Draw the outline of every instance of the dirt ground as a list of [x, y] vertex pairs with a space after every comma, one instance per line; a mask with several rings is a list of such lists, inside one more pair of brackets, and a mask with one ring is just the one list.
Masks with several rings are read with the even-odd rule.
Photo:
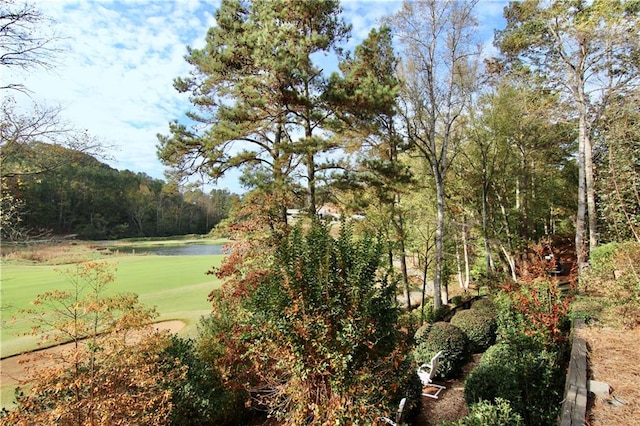
[[[25, 369], [28, 365], [32, 368], [36, 368], [33, 363], [28, 361], [33, 359], [33, 353], [23, 354], [5, 358], [0, 361], [0, 386], [11, 386], [16, 385], [26, 378], [26, 373]], [[182, 321], [174, 320], [155, 323], [153, 325], [157, 330], [175, 332], [183, 328], [185, 325]], [[60, 353], [71, 348], [71, 344], [64, 344], [50, 348], [39, 350], [38, 352], [43, 355]], [[43, 356], [36, 359], [44, 366], [51, 361], [48, 360], [49, 357]]]
[[589, 372], [589, 379], [609, 384], [611, 392], [610, 396], [606, 398], [596, 398], [590, 394], [586, 425], [591, 426], [631, 426], [640, 425], [640, 328], [624, 330], [591, 326], [584, 329], [582, 334], [587, 343]]
[[422, 397], [422, 411], [412, 424], [415, 426], [437, 426], [443, 421], [453, 421], [463, 417], [468, 414], [468, 410], [467, 405], [464, 399], [464, 381], [469, 372], [475, 368], [481, 358], [481, 354], [474, 354], [473, 359], [463, 367], [463, 375], [459, 378], [440, 382], [436, 381], [436, 383], [446, 386], [446, 389], [441, 392], [438, 399], [426, 397]]

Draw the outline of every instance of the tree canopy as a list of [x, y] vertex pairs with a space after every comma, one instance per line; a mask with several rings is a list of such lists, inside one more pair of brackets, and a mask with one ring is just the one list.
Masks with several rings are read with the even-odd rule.
[[331, 166], [322, 155], [336, 148], [338, 143], [331, 135], [329, 124], [337, 107], [328, 102], [328, 83], [323, 71], [313, 62], [313, 54], [340, 54], [337, 44], [348, 36], [349, 27], [340, 18], [340, 8], [337, 1], [247, 1], [224, 0], [216, 13], [217, 25], [209, 30], [204, 49], [190, 49], [186, 59], [194, 68], [189, 78], [177, 78], [174, 85], [178, 91], [191, 93], [191, 100], [197, 110], [188, 114], [189, 118], [204, 125], [202, 132], [190, 129], [186, 124], [175, 122], [170, 125], [171, 136], [159, 135], [159, 157], [168, 165], [183, 173], [203, 172], [215, 179], [221, 177], [231, 168], [243, 168], [244, 182], [250, 188], [263, 188], [272, 193], [291, 194], [293, 178], [299, 178], [306, 182], [307, 208], [315, 214], [317, 175]]

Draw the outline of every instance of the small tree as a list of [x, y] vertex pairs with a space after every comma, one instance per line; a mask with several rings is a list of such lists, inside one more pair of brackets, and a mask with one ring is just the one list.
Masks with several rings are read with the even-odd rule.
[[40, 337], [43, 344], [72, 341], [72, 347], [50, 355], [50, 366], [32, 365], [26, 384], [31, 385], [28, 393], [17, 392], [17, 408], [2, 419], [4, 424], [56, 424], [60, 425], [97, 424], [136, 424], [155, 425], [166, 424], [170, 409], [171, 395], [166, 384], [183, 372], [179, 366], [170, 373], [161, 371], [158, 361], [161, 352], [168, 343], [167, 337], [154, 331], [147, 325], [155, 316], [155, 312], [141, 305], [134, 294], [107, 295], [106, 287], [115, 278], [113, 266], [103, 262], [86, 262], [64, 272], [72, 285], [66, 290], [53, 290], [37, 296], [33, 308], [22, 313], [32, 316], [35, 324], [31, 332]]
[[519, 342], [524, 345], [526, 341], [535, 348], [562, 351], [568, 340], [568, 334], [570, 323], [568, 316], [571, 297], [562, 297], [558, 284], [558, 280], [549, 277], [547, 273], [555, 267], [553, 260], [547, 260], [544, 255], [549, 248], [548, 242], [542, 242], [530, 245], [528, 259], [518, 263], [520, 280], [516, 283], [508, 281], [503, 284], [501, 291], [494, 299], [498, 304], [498, 340], [514, 343]]
[[[230, 341], [214, 339], [212, 348], [224, 357], [226, 353], [241, 351], [240, 358], [251, 369], [250, 373], [221, 368], [228, 375], [237, 375], [236, 383], [251, 383], [249, 390], [256, 404], [286, 424], [343, 422], [347, 420], [367, 422], [390, 406], [395, 406], [403, 396], [418, 398], [420, 390], [407, 355], [406, 336], [398, 332], [394, 282], [390, 284], [379, 270], [382, 245], [373, 238], [355, 239], [349, 226], [343, 224], [339, 237], [335, 240], [325, 226], [315, 220], [305, 233], [300, 225], [282, 239], [266, 268], [253, 275], [253, 284], [243, 309], [234, 311], [239, 317], [232, 331], [237, 337]], [[217, 305], [221, 305], [225, 293], [245, 294], [247, 279], [239, 279], [238, 284], [229, 281], [217, 300]]]

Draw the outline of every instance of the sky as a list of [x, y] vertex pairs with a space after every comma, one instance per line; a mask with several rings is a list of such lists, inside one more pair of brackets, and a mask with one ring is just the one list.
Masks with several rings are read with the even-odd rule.
[[[57, 34], [60, 38], [55, 45], [63, 51], [57, 56], [55, 66], [50, 70], [11, 71], [1, 78], [24, 84], [30, 91], [28, 95], [15, 93], [19, 105], [27, 107], [33, 103], [62, 108], [61, 117], [75, 128], [84, 131], [110, 148], [110, 158], [107, 162], [116, 169], [143, 172], [155, 178], [164, 179], [164, 167], [156, 156], [157, 134], [168, 134], [168, 122], [182, 120], [190, 107], [188, 95], [178, 93], [172, 86], [174, 78], [188, 75], [190, 67], [184, 59], [187, 47], [202, 48], [207, 30], [215, 24], [214, 14], [220, 0], [146, 0], [124, 1], [100, 0], [30, 0], [51, 22], [41, 31]], [[401, 7], [401, 1], [377, 0], [342, 0], [343, 17], [352, 27], [352, 36], [345, 48], [351, 50], [365, 38], [371, 28], [378, 26], [381, 18], [390, 15]], [[485, 45], [490, 52], [493, 30], [503, 26], [502, 11], [507, 2], [503, 0], [479, 0], [477, 12]], [[237, 181], [237, 173], [218, 181], [215, 187], [238, 193], [243, 191]]]

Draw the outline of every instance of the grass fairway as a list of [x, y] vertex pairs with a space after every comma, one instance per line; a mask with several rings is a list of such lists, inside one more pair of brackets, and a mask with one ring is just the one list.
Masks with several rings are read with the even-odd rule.
[[[116, 280], [108, 286], [113, 293], [129, 292], [138, 293], [140, 302], [145, 305], [155, 307], [160, 315], [158, 320], [178, 319], [186, 322], [186, 327], [181, 331], [180, 335], [194, 335], [197, 322], [201, 315], [210, 312], [210, 303], [206, 300], [209, 292], [220, 285], [220, 281], [214, 276], [204, 274], [213, 265], [218, 266], [224, 256], [120, 256], [104, 260], [117, 265]], [[2, 262], [1, 287], [2, 322], [1, 347], [0, 356], [4, 357], [35, 349], [37, 341], [33, 336], [21, 336], [30, 329], [29, 319], [19, 315], [19, 310], [29, 308], [36, 295], [52, 289], [66, 289], [70, 287], [68, 280], [60, 271], [72, 267], [72, 265], [51, 266], [47, 265], [28, 265], [11, 262]]]

